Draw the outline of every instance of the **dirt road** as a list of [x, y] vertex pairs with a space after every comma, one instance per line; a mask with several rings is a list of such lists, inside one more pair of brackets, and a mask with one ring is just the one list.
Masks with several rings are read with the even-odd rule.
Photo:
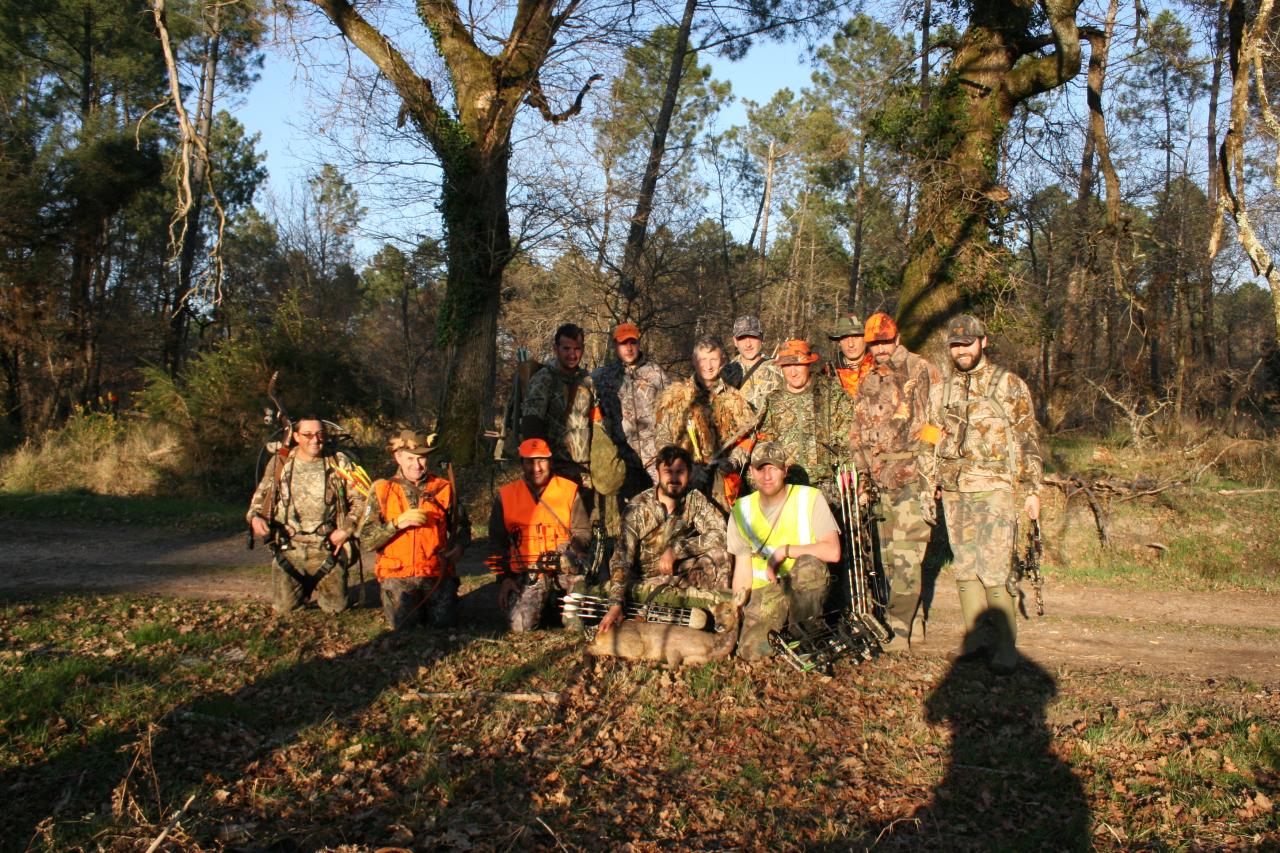
[[[1046, 617], [1020, 621], [1019, 649], [1052, 672], [1065, 673], [1074, 669], [1111, 670], [1220, 679], [1233, 677], [1264, 684], [1280, 684], [1280, 596], [1235, 592], [1177, 592], [1060, 585], [1049, 581], [1046, 591]], [[248, 552], [243, 535], [193, 534], [139, 527], [0, 520], [0, 594], [10, 597], [74, 591], [151, 593], [176, 596], [266, 600], [268, 551], [260, 547]], [[938, 584], [925, 654], [940, 655], [959, 644], [960, 621], [952, 582], [945, 572]], [[463, 566], [464, 574], [483, 575], [481, 542]], [[373, 577], [369, 561], [365, 575]]]

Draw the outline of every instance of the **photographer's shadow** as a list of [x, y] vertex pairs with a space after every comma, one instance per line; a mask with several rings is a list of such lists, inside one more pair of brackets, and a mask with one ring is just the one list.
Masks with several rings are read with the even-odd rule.
[[1068, 764], [1051, 751], [1051, 734], [1045, 719], [1046, 707], [1057, 692], [1054, 677], [1024, 656], [1012, 676], [994, 676], [982, 661], [953, 663], [925, 702], [925, 717], [930, 724], [947, 723], [953, 735], [946, 774], [934, 790], [930, 801], [909, 820], [899, 820], [872, 834], [879, 839], [875, 849], [1009, 850], [1081, 850], [1090, 847], [1090, 815], [1083, 787]]

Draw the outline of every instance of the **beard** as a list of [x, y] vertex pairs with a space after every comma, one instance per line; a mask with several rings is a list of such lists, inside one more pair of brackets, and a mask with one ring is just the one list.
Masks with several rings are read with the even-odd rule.
[[679, 501], [685, 493], [686, 489], [686, 484], [678, 484], [670, 482], [660, 483], [659, 487], [663, 495], [674, 500]]

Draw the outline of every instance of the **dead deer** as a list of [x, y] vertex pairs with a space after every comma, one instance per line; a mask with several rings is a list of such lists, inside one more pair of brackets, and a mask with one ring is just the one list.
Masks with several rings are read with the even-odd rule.
[[717, 630], [711, 632], [678, 625], [629, 620], [621, 622], [605, 633], [598, 632], [587, 648], [589, 654], [600, 657], [611, 656], [632, 660], [647, 660], [661, 662], [675, 668], [684, 665], [699, 665], [710, 661], [728, 658], [736, 646], [738, 630], [738, 613], [742, 603], [737, 595], [731, 600], [722, 601], [710, 607]]

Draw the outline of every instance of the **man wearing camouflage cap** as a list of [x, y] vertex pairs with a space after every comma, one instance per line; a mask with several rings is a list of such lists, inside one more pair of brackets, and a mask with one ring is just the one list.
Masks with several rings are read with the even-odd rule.
[[817, 489], [785, 482], [789, 459], [783, 446], [779, 442], [764, 441], [756, 445], [751, 456], [751, 473], [756, 491], [736, 501], [727, 526], [727, 548], [734, 557], [734, 592], [749, 592], [737, 654], [748, 661], [773, 654], [768, 639], [769, 631], [780, 631], [790, 622], [802, 622], [820, 616], [830, 579], [828, 564], [840, 561], [839, 529], [831, 510]]
[[449, 481], [429, 471], [428, 456], [434, 449], [434, 437], [410, 430], [403, 430], [392, 436], [388, 445], [398, 469], [394, 477], [373, 482], [360, 533], [361, 547], [378, 554], [374, 570], [380, 585], [384, 615], [393, 631], [420, 624], [441, 628], [452, 626], [455, 617], [460, 583], [456, 571], [456, 563], [470, 540], [470, 522]]
[[753, 315], [742, 315], [735, 320], [732, 334], [738, 354], [723, 370], [722, 375], [725, 382], [742, 393], [754, 410], [760, 411], [767, 396], [782, 385], [782, 376], [772, 359], [763, 353], [764, 335], [759, 318]]
[[[947, 323], [947, 343], [953, 372], [930, 390], [930, 421], [940, 426], [942, 435], [932, 450], [922, 453], [919, 465], [928, 482], [940, 490], [953, 559], [953, 566], [966, 632], [960, 656], [988, 655], [992, 670], [1010, 673], [1017, 663], [1015, 604], [1006, 587], [1019, 511], [1015, 493], [1025, 494], [1021, 509], [1033, 520], [1038, 518], [1042, 461], [1030, 390], [1021, 378], [991, 362], [985, 353], [988, 341], [986, 326], [972, 315], [959, 315]], [[978, 621], [986, 613], [993, 627], [994, 644], [984, 644]]]
[[861, 378], [871, 367], [873, 360], [866, 350], [863, 322], [855, 314], [839, 317], [827, 337], [836, 344], [837, 350], [832, 369], [832, 373], [850, 398], [856, 397], [858, 384]]
[[819, 488], [830, 505], [838, 506], [839, 498], [835, 477], [835, 465], [853, 462], [850, 440], [854, 403], [831, 378], [813, 374], [812, 366], [819, 356], [811, 351], [807, 342], [796, 339], [785, 342], [775, 360], [784, 377], [784, 386], [768, 395], [757, 434], [759, 438], [779, 442], [791, 463], [788, 480]]
[[886, 314], [878, 311], [867, 319], [864, 336], [874, 363], [860, 381], [854, 405], [854, 436], [855, 456], [859, 470], [870, 476], [879, 492], [883, 519], [878, 533], [891, 589], [886, 618], [895, 635], [886, 649], [891, 652], [908, 652], [911, 643], [924, 641], [924, 616], [920, 611], [922, 567], [936, 513], [932, 490], [920, 475], [917, 458], [922, 449], [931, 449], [936, 433], [927, 418], [930, 387], [941, 378], [936, 368], [900, 344], [896, 323]]
[[591, 375], [581, 366], [585, 334], [577, 324], [567, 323], [557, 327], [554, 337], [555, 361], [535, 373], [529, 382], [524, 402], [521, 435], [526, 438], [543, 438], [553, 450], [553, 463], [556, 473], [590, 489], [589, 467], [593, 421], [600, 416]]

